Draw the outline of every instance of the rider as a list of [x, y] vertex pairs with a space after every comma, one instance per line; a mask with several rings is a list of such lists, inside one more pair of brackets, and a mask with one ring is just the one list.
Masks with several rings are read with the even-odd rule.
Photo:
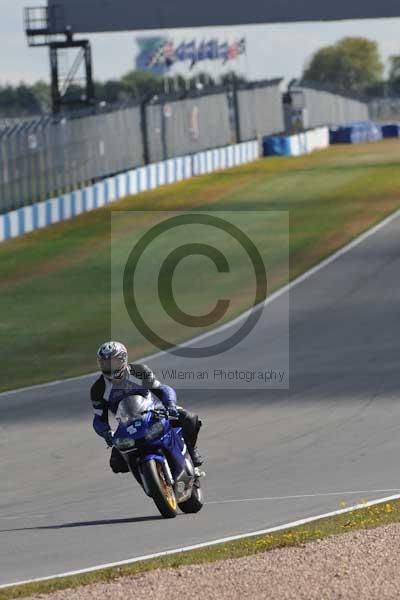
[[[113, 434], [109, 422], [109, 410], [115, 415], [117, 411], [119, 402], [125, 397], [133, 394], [147, 396], [153, 394], [167, 411], [169, 416], [177, 418], [177, 425], [182, 427], [182, 432], [190, 455], [193, 461], [194, 466], [200, 466], [203, 461], [196, 445], [201, 423], [199, 417], [178, 406], [176, 402], [176, 394], [173, 388], [158, 381], [150, 368], [145, 365], [128, 363], [128, 353], [126, 348], [122, 343], [111, 341], [101, 345], [97, 353], [97, 362], [102, 373], [91, 388], [91, 399], [95, 414], [93, 422], [93, 426], [97, 434], [104, 438], [110, 448], [113, 444]], [[129, 468], [118, 450], [113, 446], [110, 461], [110, 465], [114, 473], [128, 472]]]

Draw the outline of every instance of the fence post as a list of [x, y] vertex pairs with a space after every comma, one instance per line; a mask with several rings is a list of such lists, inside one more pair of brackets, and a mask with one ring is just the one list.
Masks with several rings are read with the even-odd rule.
[[0, 179], [1, 184], [0, 191], [0, 198], [1, 202], [0, 209], [0, 214], [10, 209], [9, 195], [10, 191], [9, 179], [9, 168], [7, 146], [7, 139], [8, 135], [9, 127], [6, 127], [2, 132], [0, 129], [0, 170], [1, 168]]
[[24, 205], [25, 201], [24, 178], [25, 164], [25, 160], [29, 160], [27, 148], [27, 141], [24, 135], [24, 130], [27, 124], [23, 123], [18, 126], [15, 132], [15, 154], [16, 188], [17, 195], [16, 208]]
[[[41, 178], [40, 150], [37, 136], [36, 132], [38, 127], [38, 122], [34, 122], [28, 127], [27, 134], [32, 137], [27, 140], [29, 160], [30, 160], [33, 166], [34, 170], [33, 186], [34, 192], [34, 203], [36, 203], [43, 199], [41, 195], [41, 187], [42, 183]], [[32, 199], [30, 198], [26, 204], [32, 204]]]
[[11, 211], [18, 207], [16, 205], [15, 182], [16, 176], [15, 171], [14, 146], [13, 142], [15, 139], [15, 132], [18, 126], [14, 126], [9, 129], [5, 139], [6, 143], [7, 161], [8, 184], [9, 208]]
[[167, 160], [168, 156], [167, 132], [166, 127], [167, 127], [165, 111], [165, 105], [164, 103], [160, 103], [161, 125], [161, 138], [163, 154], [163, 161]]
[[147, 101], [145, 100], [140, 103], [140, 110], [141, 124], [140, 124], [142, 136], [143, 152], [143, 158], [144, 164], [149, 164], [150, 162], [149, 148], [148, 139], [148, 128], [146, 106], [147, 108]]
[[237, 82], [233, 80], [233, 103], [235, 123], [235, 127], [236, 143], [240, 143], [242, 140], [241, 141], [240, 120], [240, 112], [238, 98], [238, 91]]

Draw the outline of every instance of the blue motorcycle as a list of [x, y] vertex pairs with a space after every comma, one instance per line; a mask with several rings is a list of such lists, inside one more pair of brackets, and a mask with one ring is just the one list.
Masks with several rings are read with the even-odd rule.
[[124, 399], [120, 402], [116, 416], [118, 426], [114, 434], [114, 445], [124, 458], [131, 472], [148, 496], [152, 498], [162, 516], [166, 518], [174, 518], [178, 513], [178, 508], [185, 513], [197, 513], [203, 506], [203, 497], [199, 478], [204, 474], [194, 467], [181, 432], [181, 428], [173, 426], [173, 421], [165, 410], [157, 410], [150, 394], [148, 398], [136, 394]]

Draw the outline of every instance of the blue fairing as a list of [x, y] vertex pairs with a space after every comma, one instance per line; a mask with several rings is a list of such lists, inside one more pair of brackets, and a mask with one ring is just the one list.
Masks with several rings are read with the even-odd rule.
[[[194, 466], [184, 440], [181, 427], [173, 427], [182, 421], [179, 416], [175, 418], [170, 411], [160, 407], [160, 403], [152, 397], [134, 394], [121, 401], [116, 414], [119, 425], [113, 436], [113, 448], [118, 450], [129, 470], [147, 495], [152, 498], [160, 512], [166, 519], [176, 516], [178, 507], [184, 512], [193, 513], [199, 511], [203, 505], [202, 495], [199, 482], [200, 473]], [[128, 471], [121, 467], [121, 472]], [[120, 458], [115, 453], [115, 458]]]
[[[162, 463], [167, 459], [174, 480], [183, 471], [185, 460], [186, 447], [183, 440], [180, 428], [174, 428], [168, 419], [164, 418], [158, 418], [151, 414], [147, 414], [139, 420], [126, 424], [120, 423], [113, 437], [117, 443], [119, 439], [127, 440], [131, 439], [133, 444], [132, 450], [139, 451], [141, 460], [144, 461], [155, 460]], [[162, 425], [161, 430], [156, 436], [151, 439], [146, 439], [146, 435], [151, 433], [152, 428], [158, 424]], [[118, 442], [116, 446], [118, 449]]]

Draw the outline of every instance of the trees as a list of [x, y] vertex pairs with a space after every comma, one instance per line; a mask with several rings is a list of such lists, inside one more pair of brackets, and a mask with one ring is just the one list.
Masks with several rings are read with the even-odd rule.
[[380, 60], [377, 43], [362, 37], [345, 37], [333, 45], [324, 47], [317, 51], [313, 56], [303, 72], [302, 79], [332, 86], [339, 91], [361, 93], [368, 87], [381, 80], [383, 72], [383, 66]]
[[4, 87], [0, 87], [0, 115], [11, 117], [18, 115], [24, 116], [37, 115], [43, 111], [39, 100], [35, 92], [35, 88], [22, 83], [15, 87], [8, 85]]
[[46, 114], [51, 110], [51, 106], [50, 87], [46, 82], [40, 80], [34, 84], [31, 89], [40, 107], [40, 112]]
[[124, 75], [121, 79], [122, 88], [128, 96], [139, 98], [146, 97], [162, 93], [163, 91], [163, 78], [161, 77], [145, 71], [130, 71]]
[[[103, 102], [110, 104], [132, 100], [149, 101], [152, 97], [168, 94], [185, 94], [190, 90], [200, 90], [205, 87], [212, 86], [219, 84], [208, 74], [202, 71], [191, 77], [186, 78], [181, 75], [163, 77], [144, 71], [137, 70], [128, 72], [119, 79], [109, 80], [104, 82], [94, 81], [95, 95], [97, 103]], [[17, 86], [5, 85], [0, 87], [0, 117], [35, 116], [48, 113], [51, 109], [51, 97], [49, 84], [43, 81], [39, 81], [30, 86], [22, 83]], [[85, 89], [78, 84], [69, 85], [66, 95], [71, 104], [71, 110], [73, 110], [74, 102], [85, 94]], [[244, 78], [233, 73], [227, 73], [221, 79], [221, 83], [225, 85], [230, 81], [245, 82]]]

